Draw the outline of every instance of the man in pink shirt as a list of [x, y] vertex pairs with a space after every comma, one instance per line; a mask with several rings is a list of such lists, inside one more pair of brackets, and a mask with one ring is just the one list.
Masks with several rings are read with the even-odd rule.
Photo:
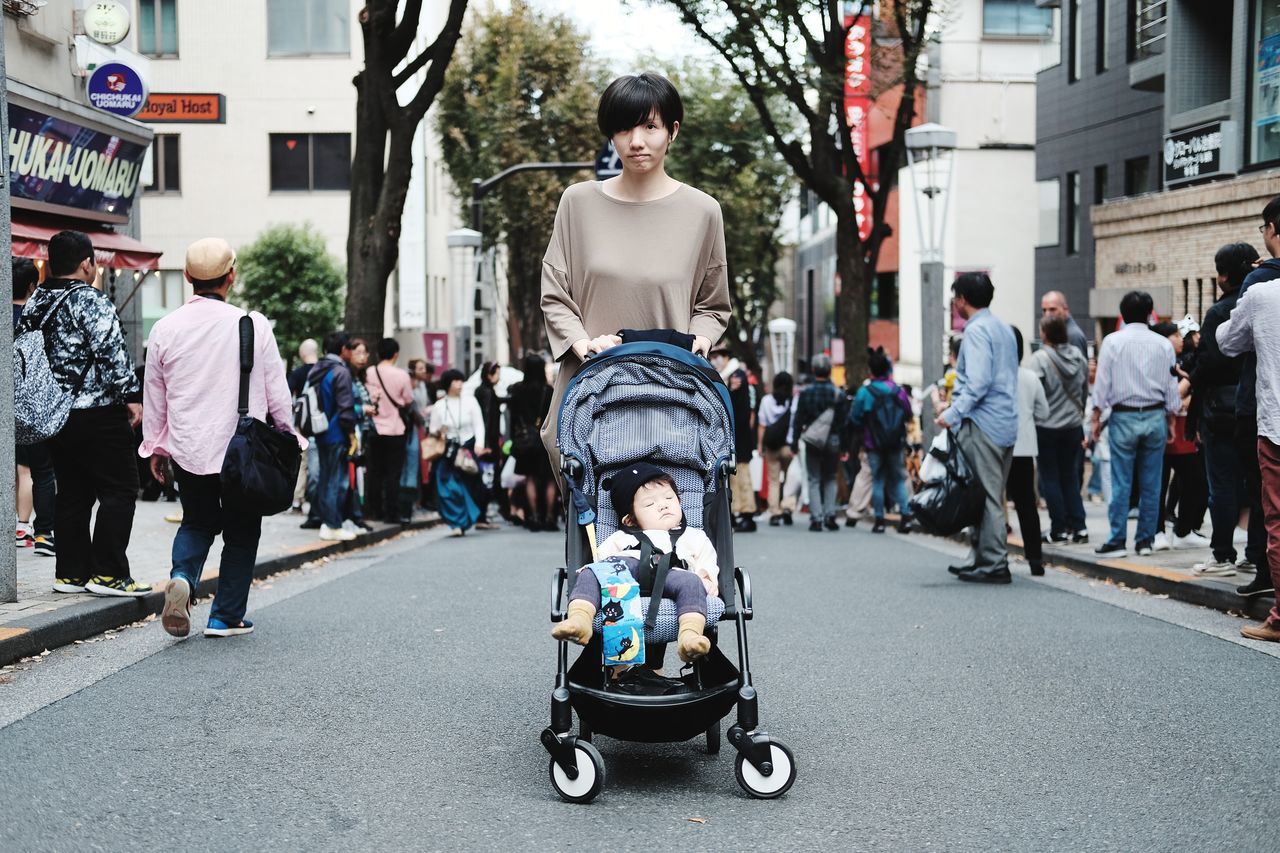
[[[250, 633], [254, 625], [244, 617], [261, 531], [261, 516], [222, 503], [220, 475], [225, 453], [237, 425], [239, 388], [239, 321], [245, 312], [225, 302], [236, 278], [235, 253], [225, 240], [207, 237], [192, 244], [186, 252], [185, 275], [195, 293], [183, 306], [156, 322], [148, 340], [144, 396], [143, 441], [138, 454], [149, 459], [152, 473], [162, 484], [176, 478], [184, 517], [173, 543], [171, 577], [166, 586], [162, 623], [168, 633], [182, 638], [190, 632], [190, 605], [215, 535], [222, 534], [224, 544], [217, 590], [204, 635], [222, 637]], [[253, 311], [255, 352], [249, 387], [249, 416], [292, 430], [292, 406], [283, 366], [269, 320]]]
[[399, 490], [406, 457], [407, 428], [404, 412], [413, 412], [413, 387], [409, 373], [396, 365], [400, 347], [394, 338], [383, 338], [378, 345], [379, 362], [366, 370], [366, 384], [377, 406], [373, 419], [376, 434], [369, 443], [369, 462], [366, 474], [366, 512], [370, 517], [382, 519], [391, 524], [406, 523], [411, 520], [400, 507]]

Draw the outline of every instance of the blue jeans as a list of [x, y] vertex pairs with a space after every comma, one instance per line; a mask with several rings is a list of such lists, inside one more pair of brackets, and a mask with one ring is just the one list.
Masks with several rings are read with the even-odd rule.
[[906, 474], [902, 450], [884, 452], [868, 449], [866, 455], [872, 478], [872, 502], [875, 519], [883, 519], [885, 512], [885, 496], [887, 488], [899, 510], [904, 516], [909, 513], [906, 489]]
[[320, 478], [318, 488], [321, 523], [331, 528], [342, 527], [344, 506], [348, 482], [347, 448], [344, 443], [318, 445]]
[[1051, 523], [1050, 532], [1056, 536], [1074, 533], [1085, 529], [1085, 516], [1080, 487], [1080, 456], [1083, 431], [1080, 426], [1063, 428], [1036, 427], [1037, 435], [1040, 489], [1048, 509]]
[[305, 497], [309, 504], [308, 520], [320, 520], [319, 497], [320, 466], [318, 446], [315, 437], [309, 439], [306, 455], [307, 471], [305, 489]]
[[1166, 415], [1162, 409], [1143, 412], [1112, 412], [1108, 427], [1112, 492], [1108, 513], [1111, 530], [1109, 542], [1123, 544], [1126, 540], [1130, 494], [1136, 480], [1139, 491], [1139, 516], [1135, 540], [1139, 542], [1150, 541], [1155, 537], [1159, 512], [1160, 487], [1164, 452], [1168, 434]]
[[214, 537], [221, 533], [224, 543], [216, 593], [209, 619], [218, 619], [229, 625], [238, 625], [244, 617], [261, 533], [261, 516], [222, 505], [220, 475], [193, 475], [174, 464], [173, 468], [183, 511], [183, 520], [173, 541], [171, 577], [182, 577], [190, 584], [193, 596], [198, 589], [200, 579]]

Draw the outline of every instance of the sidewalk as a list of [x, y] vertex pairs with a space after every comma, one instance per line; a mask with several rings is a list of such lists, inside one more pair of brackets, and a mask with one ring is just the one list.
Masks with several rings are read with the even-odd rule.
[[[1148, 557], [1138, 557], [1133, 551], [1136, 519], [1128, 522], [1128, 557], [1108, 560], [1095, 554], [1094, 549], [1108, 540], [1110, 532], [1105, 503], [1085, 503], [1089, 543], [1078, 545], [1043, 545], [1045, 563], [1057, 565], [1091, 576], [1190, 603], [1260, 620], [1265, 618], [1275, 600], [1271, 594], [1245, 599], [1235, 593], [1235, 588], [1250, 582], [1254, 577], [1253, 573], [1237, 573], [1233, 578], [1200, 578], [1192, 574], [1192, 565], [1213, 559], [1209, 548], [1181, 549], [1156, 552]], [[1009, 521], [1015, 532], [1009, 541], [1011, 551], [1023, 554], [1023, 545], [1015, 514], [1010, 506]], [[1211, 529], [1207, 514], [1201, 531], [1207, 538]], [[1041, 511], [1042, 531], [1048, 531], [1048, 515]], [[1236, 544], [1236, 550], [1243, 557], [1243, 544]], [[1171, 527], [1166, 532], [1172, 537]]]
[[[0, 665], [137, 621], [159, 611], [163, 603], [162, 584], [169, 577], [171, 545], [178, 525], [164, 520], [165, 516], [178, 511], [180, 504], [138, 502], [129, 550], [132, 575], [138, 581], [155, 585], [155, 591], [140, 599], [116, 598], [52, 593], [55, 559], [35, 555], [31, 548], [18, 548], [18, 601], [0, 604]], [[264, 518], [255, 576], [259, 578], [298, 567], [308, 562], [390, 539], [406, 529], [421, 529], [438, 524], [438, 516], [419, 513], [408, 527], [376, 524], [373, 531], [348, 542], [323, 542], [315, 531], [299, 529], [305, 516], [291, 512]], [[220, 536], [212, 547], [201, 582], [199, 595], [212, 595], [216, 588], [222, 545]]]

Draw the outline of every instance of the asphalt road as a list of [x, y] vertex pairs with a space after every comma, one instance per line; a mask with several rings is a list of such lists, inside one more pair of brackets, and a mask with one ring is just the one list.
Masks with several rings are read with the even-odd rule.
[[757, 617], [749, 626], [763, 728], [790, 745], [799, 780], [780, 801], [752, 801], [734, 782], [732, 749], [710, 757], [700, 743], [649, 746], [596, 738], [608, 768], [608, 786], [590, 807], [562, 803], [552, 790], [538, 733], [546, 724], [555, 661], [546, 610], [550, 576], [563, 551], [559, 536], [506, 530], [450, 540], [426, 533], [270, 582], [250, 598], [257, 633], [238, 639], [171, 641], [155, 623], [122, 632], [112, 640], [60, 650], [0, 688], [0, 850], [657, 850], [1274, 850], [1272, 810], [1280, 769], [1270, 725], [1276, 716], [1280, 659], [1246, 644], [1227, 642], [1239, 620], [1166, 601], [1107, 590], [1064, 576], [1032, 581], [1021, 568], [1012, 587], [967, 587], [945, 573], [948, 556], [913, 539], [858, 531], [812, 534], [799, 525], [738, 538], [739, 561], [752, 569]]

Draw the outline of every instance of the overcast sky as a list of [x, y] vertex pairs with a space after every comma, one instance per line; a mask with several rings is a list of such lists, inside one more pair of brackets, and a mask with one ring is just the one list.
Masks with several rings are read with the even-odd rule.
[[670, 7], [662, 4], [651, 4], [642, 0], [530, 0], [535, 7], [548, 11], [564, 13], [576, 21], [589, 34], [594, 51], [610, 68], [619, 73], [640, 70], [634, 67], [637, 57], [642, 54], [656, 54], [660, 57], [674, 59], [690, 55], [711, 58], [711, 51], [692, 34]]

